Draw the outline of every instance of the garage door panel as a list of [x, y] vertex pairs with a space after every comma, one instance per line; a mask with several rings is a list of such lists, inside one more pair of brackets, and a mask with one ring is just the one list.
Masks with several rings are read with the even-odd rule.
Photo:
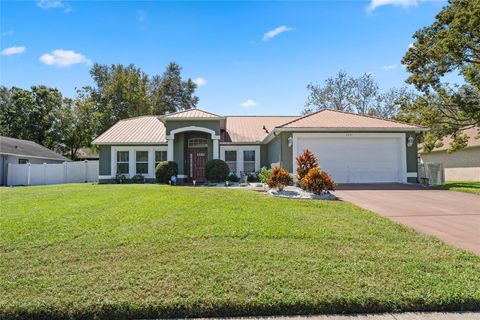
[[305, 149], [311, 150], [318, 158], [320, 167], [324, 170], [330, 173], [335, 181], [341, 183], [389, 182], [399, 182], [399, 164], [398, 162], [400, 149], [399, 144], [401, 139], [395, 138], [299, 138], [297, 151], [300, 155]]

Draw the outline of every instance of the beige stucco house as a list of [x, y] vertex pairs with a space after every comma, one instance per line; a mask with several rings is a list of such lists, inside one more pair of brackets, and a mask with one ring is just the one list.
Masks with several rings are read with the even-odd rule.
[[443, 146], [434, 149], [428, 153], [424, 152], [420, 144], [419, 152], [421, 159], [424, 163], [439, 163], [443, 164], [445, 171], [445, 181], [480, 181], [480, 146], [479, 127], [474, 127], [466, 130], [462, 131], [469, 136], [468, 143], [466, 148], [450, 153], [447, 152], [452, 138], [448, 136], [443, 139]]

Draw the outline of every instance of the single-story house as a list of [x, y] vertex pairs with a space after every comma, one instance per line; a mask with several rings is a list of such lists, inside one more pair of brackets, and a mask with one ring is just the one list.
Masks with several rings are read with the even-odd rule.
[[239, 176], [243, 173], [256, 172], [263, 166], [271, 167], [279, 165], [293, 174], [296, 168], [295, 158], [306, 149], [311, 150], [318, 158], [320, 167], [331, 174], [337, 183], [348, 183], [417, 182], [417, 145], [416, 133], [427, 130], [424, 127], [362, 115], [325, 109], [305, 116], [222, 116], [197, 109], [193, 109], [161, 116], [143, 116], [122, 120], [118, 122], [94, 140], [93, 144], [98, 146], [100, 159], [99, 182], [111, 182], [118, 173], [132, 178], [135, 174], [143, 174], [148, 181], [155, 178], [155, 166], [161, 161], [169, 160], [174, 161], [179, 165], [179, 178], [201, 181], [205, 180], [205, 163], [211, 159], [222, 159], [228, 164], [232, 172]]
[[62, 163], [70, 160], [59, 154], [32, 141], [12, 138], [10, 137], [0, 136], [0, 185], [7, 185], [8, 169], [8, 164], [24, 164], [29, 163], [33, 164], [54, 163]]
[[463, 149], [450, 153], [447, 152], [451, 142], [451, 136], [444, 137], [442, 141], [443, 145], [440, 147], [435, 148], [430, 152], [425, 152], [420, 144], [419, 147], [419, 152], [421, 159], [424, 163], [440, 163], [444, 166], [445, 178], [446, 181], [480, 181], [480, 142], [479, 129], [477, 126], [467, 129], [461, 131], [468, 136], [468, 141], [467, 146]]
[[99, 160], [99, 156], [98, 153], [91, 148], [86, 148], [79, 148], [76, 153], [76, 159], [79, 161], [83, 161], [85, 160], [90, 161], [95, 160]]

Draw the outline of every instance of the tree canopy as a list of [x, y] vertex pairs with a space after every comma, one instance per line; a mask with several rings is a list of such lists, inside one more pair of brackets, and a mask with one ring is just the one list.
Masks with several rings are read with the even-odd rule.
[[[480, 0], [450, 0], [447, 6], [438, 13], [433, 23], [417, 31], [412, 37], [416, 40], [409, 48], [402, 61], [410, 75], [406, 82], [415, 86], [423, 94], [407, 107], [403, 108], [399, 118], [428, 126], [432, 130], [425, 135], [425, 149], [428, 151], [439, 145], [441, 138], [448, 134], [452, 135], [453, 142], [448, 151], [454, 151], [466, 146], [466, 137], [461, 133], [462, 129], [480, 125]], [[445, 81], [446, 75], [457, 74], [465, 81], [461, 84], [451, 85]]]

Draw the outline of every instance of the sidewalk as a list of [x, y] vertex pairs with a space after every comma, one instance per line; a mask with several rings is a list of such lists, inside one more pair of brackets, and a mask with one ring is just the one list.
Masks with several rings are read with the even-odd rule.
[[261, 320], [480, 320], [480, 311], [476, 312], [425, 312], [397, 313], [375, 314], [344, 315], [328, 315], [308, 316], [304, 316], [258, 317], [228, 318], [230, 319], [241, 320], [252, 320], [256, 319]]

